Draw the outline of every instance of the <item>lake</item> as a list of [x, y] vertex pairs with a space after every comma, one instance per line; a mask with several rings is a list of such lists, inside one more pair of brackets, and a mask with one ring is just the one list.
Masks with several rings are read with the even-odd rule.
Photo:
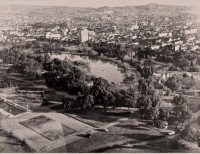
[[92, 57], [78, 55], [66, 54], [58, 55], [54, 54], [49, 56], [51, 56], [51, 58], [59, 58], [60, 60], [64, 60], [65, 58], [66, 57], [72, 61], [77, 61], [82, 60], [80, 61], [88, 62], [90, 65], [90, 70], [91, 74], [95, 75], [97, 77], [101, 77], [107, 80], [111, 83], [112, 82], [117, 83], [115, 84], [120, 84], [123, 80], [125, 77], [123, 73], [121, 72], [122, 70], [117, 65], [117, 64], [112, 63], [108, 61], [95, 58], [90, 58]]

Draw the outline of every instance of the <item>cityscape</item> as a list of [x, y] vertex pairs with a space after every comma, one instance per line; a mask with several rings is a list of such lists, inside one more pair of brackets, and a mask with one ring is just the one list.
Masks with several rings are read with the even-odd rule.
[[173, 0], [173, 2], [150, 0], [146, 1], [142, 0], [119, 0], [107, 2], [96, 0], [94, 4], [91, 0], [74, 0], [74, 2], [59, 0], [33, 1], [15, 0], [1, 1], [0, 6], [0, 153], [7, 153], [133, 153], [200, 153], [200, 40], [200, 3], [194, 0], [189, 3], [185, 0]]

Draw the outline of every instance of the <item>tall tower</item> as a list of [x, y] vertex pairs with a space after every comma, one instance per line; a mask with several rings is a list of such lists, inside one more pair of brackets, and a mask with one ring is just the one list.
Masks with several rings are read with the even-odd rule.
[[80, 29], [79, 34], [79, 40], [82, 44], [83, 43], [89, 40], [89, 33], [87, 29]]

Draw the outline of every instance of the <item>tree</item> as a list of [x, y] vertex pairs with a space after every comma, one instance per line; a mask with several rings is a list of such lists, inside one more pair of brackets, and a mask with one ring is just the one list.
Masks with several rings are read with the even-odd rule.
[[139, 72], [143, 78], [147, 79], [151, 79], [152, 75], [153, 75], [154, 69], [151, 65], [150, 67], [145, 66], [143, 67], [139, 66], [138, 69]]
[[182, 126], [183, 124], [186, 119], [190, 120], [189, 119], [191, 115], [191, 111], [190, 111], [188, 106], [187, 104], [187, 100], [185, 96], [181, 94], [179, 96], [175, 96], [171, 102], [175, 107], [173, 109], [174, 112], [176, 117], [177, 117], [178, 120], [182, 122]]
[[119, 44], [117, 47], [117, 56], [119, 59], [124, 58], [122, 57], [126, 54], [125, 51], [126, 53], [125, 46], [123, 44]]
[[94, 97], [92, 95], [88, 94], [89, 95], [86, 95], [84, 102], [84, 109], [89, 109], [94, 106]]
[[64, 61], [59, 60], [59, 59], [56, 58], [51, 61], [52, 62], [46, 63], [45, 62], [43, 66], [46, 71], [44, 75], [46, 82], [47, 86], [56, 88], [68, 91], [70, 93], [71, 93], [75, 94], [79, 92], [83, 92], [85, 86], [86, 76], [86, 72], [81, 68], [86, 68], [87, 66], [87, 64], [78, 62]]
[[159, 112], [159, 118], [160, 120], [164, 120], [164, 121], [170, 117], [169, 112], [171, 111], [167, 108], [160, 108], [159, 110], [160, 114]]
[[93, 80], [93, 85], [91, 89], [91, 92], [94, 97], [95, 103], [96, 104], [103, 105], [105, 109], [108, 105], [109, 107], [111, 103], [114, 99], [114, 97], [112, 93], [111, 92], [111, 85], [108, 83], [109, 82], [101, 77], [97, 78]]
[[165, 83], [165, 85], [173, 91], [176, 91], [180, 89], [180, 81], [176, 75], [171, 76], [173, 77], [169, 77]]
[[83, 110], [87, 110], [91, 109], [94, 105], [94, 97], [93, 96], [89, 94], [87, 95], [83, 95], [79, 94], [77, 97], [77, 100], [76, 100], [79, 107]]
[[183, 52], [185, 51], [182, 51], [178, 52], [174, 55], [173, 60], [175, 65], [183, 69], [184, 70], [188, 70], [186, 69], [190, 66], [191, 62], [189, 59], [191, 58], [189, 57], [187, 57], [187, 53]]
[[150, 120], [157, 119], [159, 114], [160, 98], [158, 94], [156, 92], [154, 88], [153, 82], [152, 81], [153, 69], [152, 67], [148, 67], [144, 66], [146, 67], [140, 68], [141, 77], [142, 76], [143, 78], [139, 80], [138, 88], [139, 96], [137, 100], [137, 107], [139, 108], [139, 112], [141, 115], [143, 119], [148, 119]]
[[72, 98], [68, 97], [64, 97], [61, 102], [63, 103], [63, 106], [66, 111], [72, 111], [74, 109], [75, 105], [75, 100]]
[[182, 94], [178, 95], [180, 96], [175, 96], [171, 102], [174, 106], [178, 107], [182, 107], [183, 105], [187, 104], [187, 100], [185, 96]]

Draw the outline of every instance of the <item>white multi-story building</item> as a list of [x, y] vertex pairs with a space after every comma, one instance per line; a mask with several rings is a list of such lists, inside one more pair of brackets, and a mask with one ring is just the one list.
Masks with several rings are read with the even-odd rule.
[[79, 33], [79, 39], [81, 43], [87, 42], [89, 39], [89, 33], [87, 29], [81, 29]]
[[47, 32], [46, 34], [46, 38], [49, 39], [61, 39], [61, 34], [57, 33]]
[[139, 29], [139, 27], [137, 21], [135, 21], [137, 22], [128, 29], [131, 30], [131, 31]]
[[159, 37], [171, 37], [172, 35], [172, 33], [170, 31], [169, 33], [165, 32], [166, 33], [159, 33]]
[[96, 35], [94, 31], [88, 31], [85, 27], [83, 30], [82, 28], [79, 32], [79, 39], [81, 43], [87, 42], [89, 40], [95, 37], [95, 35]]
[[152, 48], [150, 49], [155, 50], [157, 50], [161, 47], [158, 45], [154, 45], [150, 47]]
[[192, 34], [197, 34], [197, 29], [189, 29], [191, 30], [186, 30], [184, 31], [185, 35]]

